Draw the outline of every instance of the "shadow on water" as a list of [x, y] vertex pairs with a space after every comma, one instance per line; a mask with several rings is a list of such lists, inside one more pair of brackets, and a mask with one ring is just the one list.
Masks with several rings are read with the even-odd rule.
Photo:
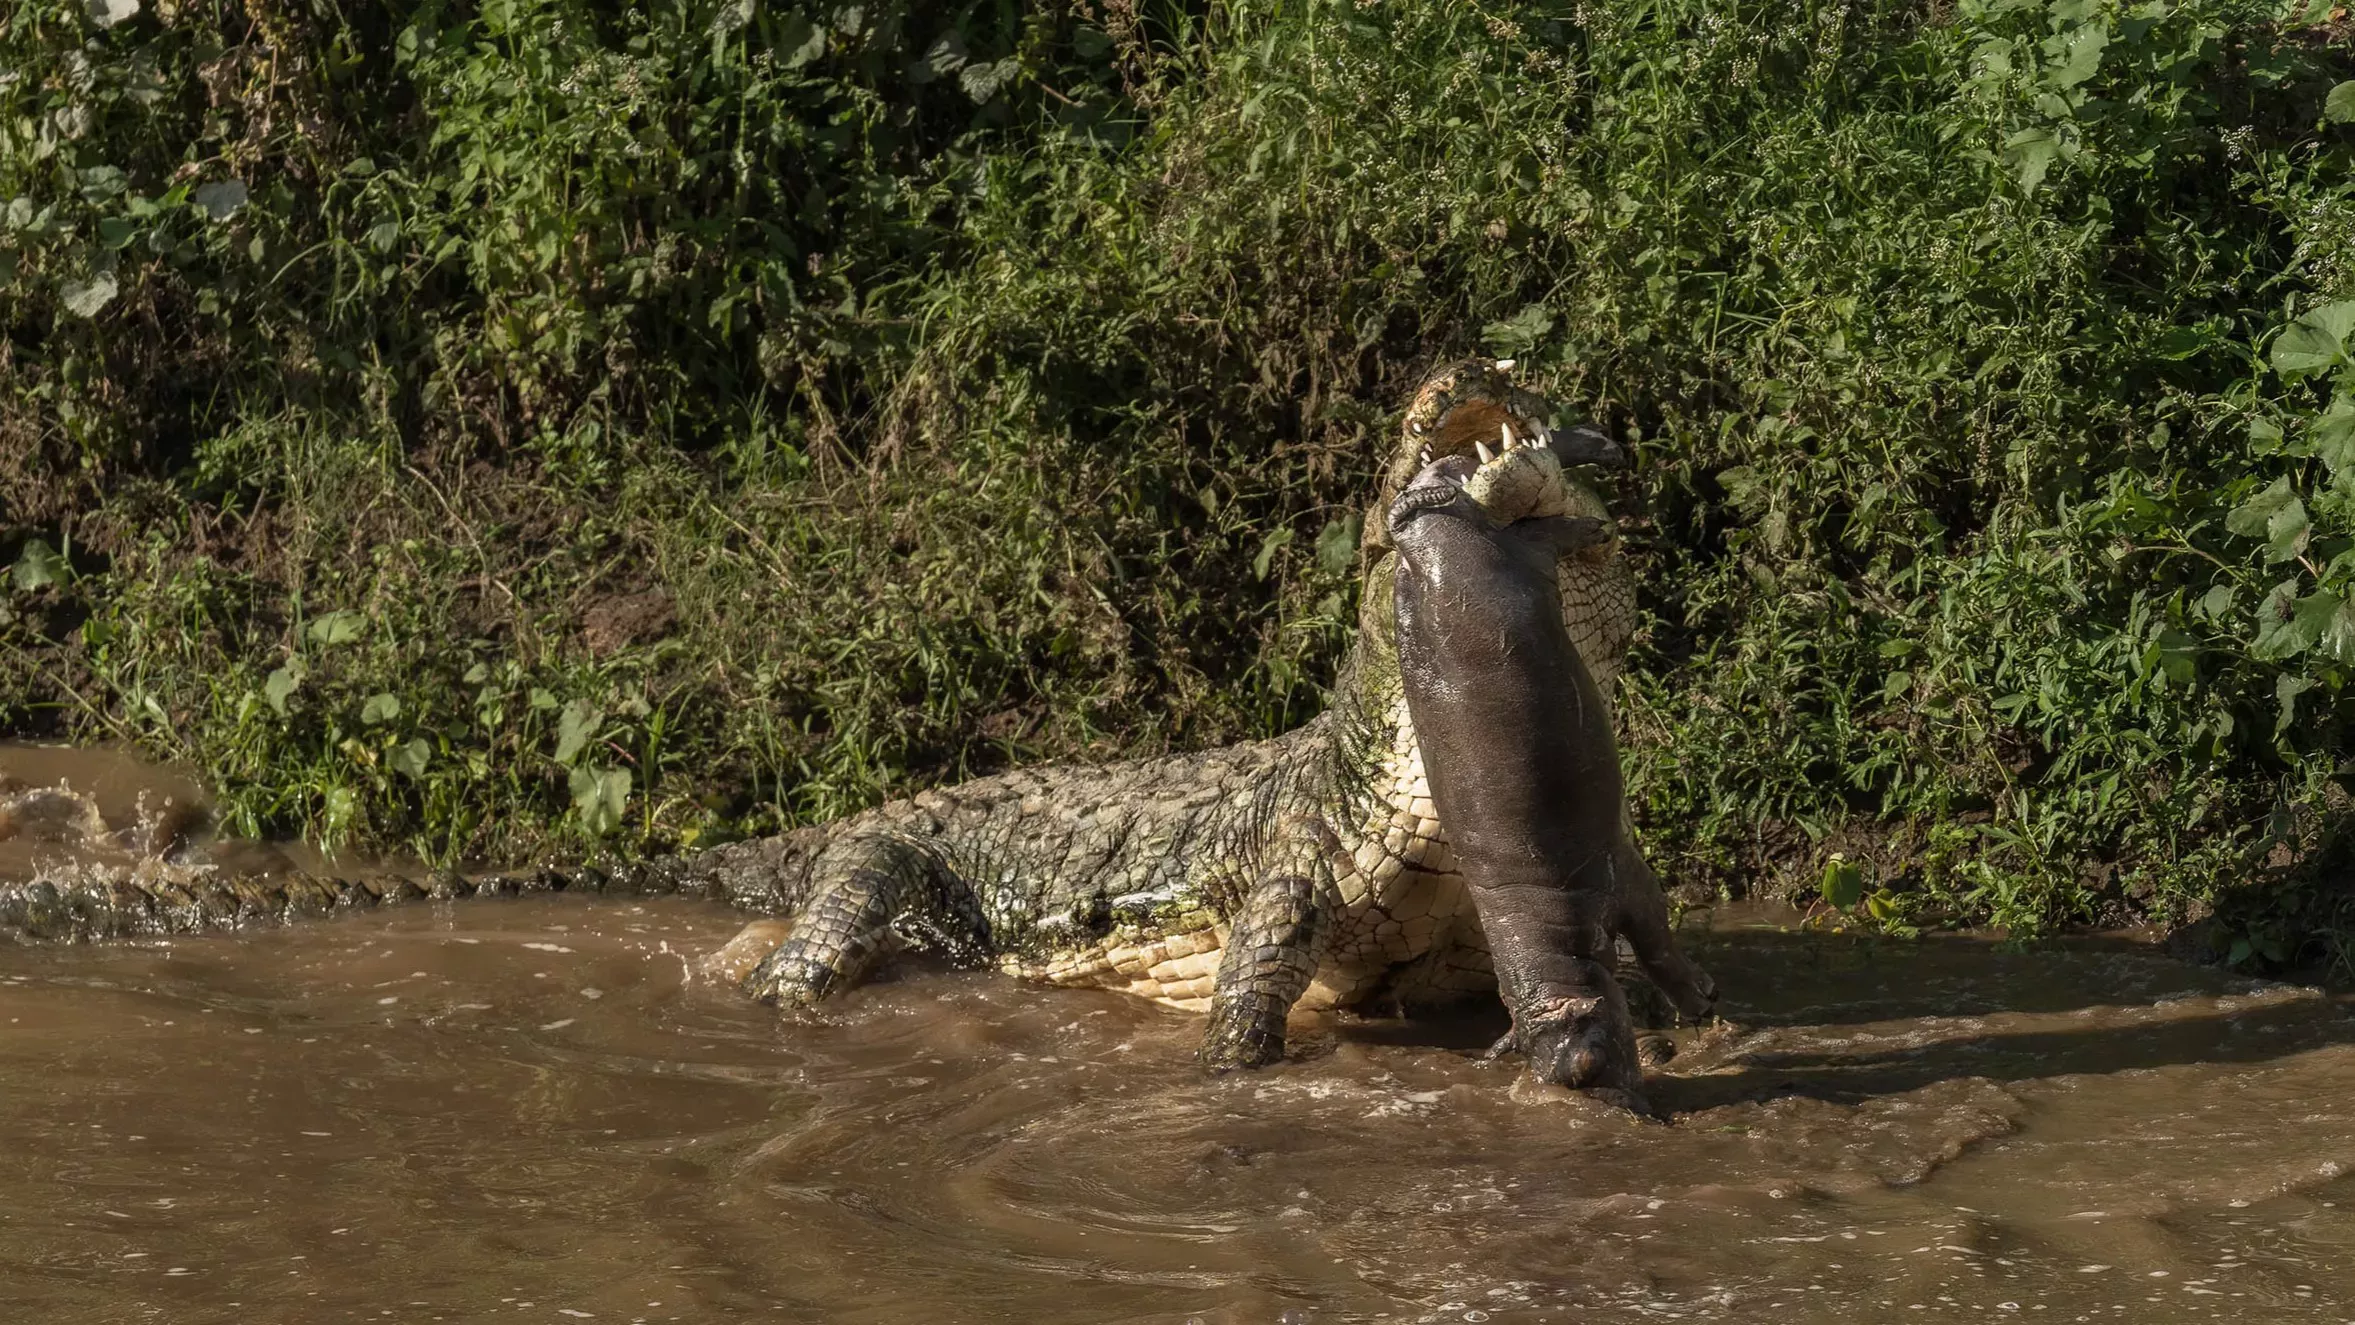
[[1737, 1041], [1714, 1072], [1665, 1076], [1653, 1088], [1658, 1103], [1675, 1113], [1696, 1112], [1741, 1102], [1796, 1095], [1841, 1104], [1915, 1091], [1939, 1082], [1967, 1078], [2011, 1082], [2194, 1065], [2245, 1065], [2274, 1061], [2334, 1044], [2355, 1043], [2355, 1025], [2343, 1013], [2319, 1019], [2312, 999], [2302, 999], [2240, 1010], [2220, 1010], [2157, 1021], [2128, 1021], [2060, 1030], [1997, 1031], [1879, 1049], [1858, 1047], [1745, 1051]]
[[[2107, 936], [2079, 936], [2038, 944], [2012, 944], [1975, 936], [1934, 936], [1913, 940], [1829, 933], [1753, 922], [1685, 935], [1689, 948], [1718, 981], [1727, 1026], [1709, 1034], [1679, 1033], [1683, 1054], [1651, 1083], [1655, 1103], [1673, 1115], [1693, 1112], [1796, 1096], [1847, 1105], [1967, 1078], [2003, 1083], [2203, 1064], [2255, 1065], [2355, 1040], [2347, 1000], [2317, 990], [2256, 980], [2174, 959], [2145, 941]], [[1338, 1042], [1480, 1055], [1509, 1025], [1501, 1007], [1482, 1006], [1399, 1019], [1340, 1021], [1324, 1033]]]

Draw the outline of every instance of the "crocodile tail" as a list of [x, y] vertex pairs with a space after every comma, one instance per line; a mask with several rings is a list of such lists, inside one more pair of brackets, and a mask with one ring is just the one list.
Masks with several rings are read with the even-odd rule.
[[790, 914], [806, 894], [810, 864], [825, 840], [822, 831], [806, 830], [773, 838], [737, 843], [688, 857], [669, 857], [651, 861], [554, 865], [475, 876], [442, 869], [417, 877], [384, 873], [343, 878], [290, 871], [259, 873], [212, 872], [175, 879], [109, 877], [95, 872], [0, 883], [0, 941], [22, 944], [88, 942], [148, 935], [180, 935], [274, 926], [402, 902], [566, 893], [635, 897], [668, 895], [712, 898], [763, 913]]

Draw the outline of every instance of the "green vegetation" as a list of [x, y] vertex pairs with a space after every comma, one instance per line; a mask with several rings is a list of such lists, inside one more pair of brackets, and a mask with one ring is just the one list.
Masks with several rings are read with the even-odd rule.
[[1484, 347], [1636, 443], [1629, 489], [1651, 618], [1624, 701], [1640, 820], [1665, 875], [1687, 884], [1813, 891], [1831, 860], [1884, 924], [2218, 918], [2223, 955], [2247, 964], [2350, 957], [2342, 760], [2355, 712], [2355, 37], [2344, 11], [2264, 0], [1652, 0], [970, 5], [545, 0], [21, 0], [0, 17], [0, 702], [0, 730], [133, 743], [209, 777], [233, 827], [458, 857], [688, 844], [830, 814], [1019, 760], [1200, 745], [1277, 731], [1313, 712], [1353, 619], [1354, 518], [1407, 387], [1436, 358]]

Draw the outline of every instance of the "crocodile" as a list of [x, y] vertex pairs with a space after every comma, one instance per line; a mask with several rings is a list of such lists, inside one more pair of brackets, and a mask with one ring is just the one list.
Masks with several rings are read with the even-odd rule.
[[[1488, 454], [1511, 435], [1547, 439], [1566, 460], [1613, 464], [1617, 448], [1591, 428], [1552, 433], [1553, 404], [1513, 380], [1511, 360], [1466, 360], [1433, 371], [1408, 404], [1363, 524], [1358, 626], [1325, 711], [1284, 735], [1200, 751], [1104, 764], [1048, 764], [927, 791], [827, 823], [652, 861], [530, 869], [470, 878], [447, 870], [422, 878], [221, 871], [180, 878], [63, 876], [0, 885], [0, 939], [66, 940], [254, 925], [417, 897], [454, 898], [548, 890], [706, 895], [791, 924], [742, 981], [750, 995], [787, 1008], [815, 1005], [856, 983], [888, 950], [909, 945], [1051, 985], [1121, 991], [1208, 1016], [1200, 1059], [1213, 1071], [1267, 1065], [1284, 1057], [1287, 1015], [1296, 1008], [1409, 1007], [1493, 994], [1497, 983], [1482, 930], [1434, 804], [1400, 676], [1393, 594], [1397, 559], [1386, 519], [1392, 502], [1432, 457]], [[1565, 628], [1602, 694], [1610, 691], [1635, 625], [1634, 582], [1615, 536], [1561, 560], [1557, 574]], [[1568, 513], [1606, 520], [1609, 509], [1591, 486], [1562, 472], [1557, 500]]]

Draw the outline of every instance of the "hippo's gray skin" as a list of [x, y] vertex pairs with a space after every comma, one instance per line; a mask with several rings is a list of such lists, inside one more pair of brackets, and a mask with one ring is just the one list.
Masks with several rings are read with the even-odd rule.
[[1622, 780], [1609, 710], [1563, 625], [1556, 568], [1564, 557], [1611, 542], [1605, 522], [1561, 516], [1559, 459], [1544, 444], [1507, 441], [1504, 453], [1483, 461], [1451, 454], [1423, 467], [1389, 508], [1389, 532], [1400, 559], [1395, 585], [1400, 670], [1431, 788], [1489, 946], [1500, 990], [1514, 1018], [1506, 1044], [1523, 1050], [1532, 1075], [1643, 1110], [1642, 1066], [1626, 1001], [1612, 973], [1615, 935], [1627, 938], [1648, 975], [1685, 1017], [1702, 1018], [1714, 1002], [1714, 985], [1674, 944], [1662, 891], [1631, 840], [1625, 817]]

